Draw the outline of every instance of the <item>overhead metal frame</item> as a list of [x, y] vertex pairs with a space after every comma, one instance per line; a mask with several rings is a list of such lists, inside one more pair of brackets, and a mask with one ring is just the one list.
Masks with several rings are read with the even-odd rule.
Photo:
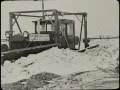
[[[85, 45], [85, 49], [88, 45], [87, 38], [87, 13], [86, 12], [76, 13], [65, 12], [61, 12], [55, 9], [50, 9], [48, 10], [41, 10], [27, 11], [12, 12], [9, 13], [10, 21], [10, 33], [11, 31], [10, 38], [11, 38], [13, 34], [13, 26], [15, 23], [16, 22], [17, 25], [21, 33], [22, 33], [22, 30], [21, 30], [19, 25], [17, 21], [17, 20], [20, 16], [27, 17], [33, 17], [40, 18], [41, 17], [42, 19], [43, 16], [29, 15], [24, 15], [22, 14], [29, 13], [35, 13], [46, 12], [44, 13], [49, 12], [53, 12], [53, 14], [44, 15], [44, 17], [53, 16], [54, 16], [55, 24], [54, 23], [55, 31], [55, 36], [56, 34], [55, 39], [56, 43], [58, 40], [58, 31], [60, 30], [59, 25], [58, 19], [59, 20], [58, 16], [71, 15], [75, 15], [75, 16], [79, 15], [82, 16], [81, 28], [80, 33], [79, 45], [78, 49], [80, 49], [80, 45], [81, 39], [82, 28], [84, 27], [84, 36], [85, 40], [84, 38], [85, 42], [84, 41]], [[13, 24], [13, 19], [15, 19], [15, 22]], [[76, 18], [80, 21], [78, 17]], [[17, 15], [17, 19], [16, 17]], [[84, 22], [84, 26], [83, 24]]]

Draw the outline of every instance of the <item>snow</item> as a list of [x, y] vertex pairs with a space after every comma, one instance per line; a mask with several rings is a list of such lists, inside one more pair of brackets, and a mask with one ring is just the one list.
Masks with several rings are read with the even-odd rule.
[[13, 63], [12, 63], [9, 61], [5, 61], [4, 66], [1, 66], [1, 77], [2, 83], [10, 83], [14, 82], [31, 77], [31, 76], [41, 72], [49, 72], [64, 76], [75, 72], [80, 72], [84, 71], [97, 70], [100, 68], [107, 69], [115, 68], [116, 67], [118, 63], [116, 60], [118, 58], [119, 52], [119, 40], [117, 39], [113, 39], [115, 40], [94, 40], [90, 42], [90, 45], [94, 45], [99, 44], [100, 46], [96, 48], [86, 50], [84, 53], [82, 53], [68, 49], [59, 49], [56, 47], [54, 47], [50, 49], [37, 54], [31, 54], [27, 57], [22, 57]]
[[39, 88], [35, 90], [48, 89], [71, 89], [69, 90], [74, 89], [93, 89], [91, 90], [96, 89], [115, 89], [119, 87], [119, 82], [118, 84], [119, 80], [119, 75], [114, 72], [111, 70], [105, 71], [107, 70], [102, 71], [104, 70], [91, 70], [93, 71], [83, 72], [82, 73], [80, 72], [68, 75], [65, 77], [56, 78], [52, 80], [50, 84], [46, 85], [42, 88]]

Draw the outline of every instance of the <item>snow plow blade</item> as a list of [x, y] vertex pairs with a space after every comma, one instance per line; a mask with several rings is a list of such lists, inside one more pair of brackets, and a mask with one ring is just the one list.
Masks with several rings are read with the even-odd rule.
[[93, 45], [95, 46], [91, 46], [86, 48], [79, 51], [77, 52], [83, 52], [87, 49], [90, 49], [98, 47], [100, 45]]
[[45, 50], [49, 49], [49, 48], [57, 46], [57, 43], [53, 43], [53, 44], [44, 45], [33, 47], [26, 48], [14, 50], [7, 51], [5, 52], [1, 52], [1, 61], [2, 59], [1, 63], [1, 65], [3, 61], [4, 62], [6, 60], [10, 60], [11, 61], [16, 60], [22, 56], [26, 57], [27, 56], [30, 54], [36, 54]]

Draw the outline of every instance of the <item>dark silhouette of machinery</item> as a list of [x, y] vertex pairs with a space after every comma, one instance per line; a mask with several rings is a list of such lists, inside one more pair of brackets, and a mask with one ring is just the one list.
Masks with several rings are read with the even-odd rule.
[[[9, 31], [6, 31], [5, 35], [8, 39], [9, 44], [9, 48], [6, 44], [2, 44], [1, 46], [2, 58], [4, 60], [10, 60], [17, 59], [22, 56], [26, 56], [31, 53], [37, 53], [44, 50], [48, 49], [55, 46], [58, 46], [58, 48], [69, 48], [73, 50], [80, 50], [80, 45], [81, 41], [82, 31], [84, 28], [84, 39], [83, 41], [85, 45], [85, 48], [89, 47], [89, 46], [88, 42], [91, 41], [87, 39], [87, 14], [86, 12], [78, 13], [62, 12], [55, 9], [45, 10], [44, 9], [44, 0], [41, 0], [39, 1], [42, 1], [42, 10], [28, 11], [27, 11], [9, 12], [10, 27]], [[33, 22], [35, 27], [33, 31], [35, 32], [31, 33], [30, 34], [29, 30], [25, 31], [22, 30], [19, 24], [18, 19], [20, 17], [35, 17], [39, 19], [31, 22]], [[77, 18], [81, 24], [79, 37], [76, 36], [75, 33], [76, 32], [75, 27], [75, 22], [74, 20], [66, 19], [61, 19], [61, 17], [68, 16], [73, 16], [73, 15], [77, 17]], [[19, 30], [19, 33], [13, 34], [17, 31], [12, 29], [15, 29], [13, 28], [14, 24], [16, 24]], [[81, 19], [77, 16], [82, 16], [82, 20], [79, 20]], [[35, 13], [39, 13], [39, 15], [34, 15], [32, 14], [37, 14]], [[78, 48], [76, 48], [76, 45], [78, 45]], [[38, 1], [38, 0], [34, 0], [34, 1]], [[28, 26], [27, 26], [25, 27], [30, 27]]]
[[[57, 18], [62, 15], [82, 15], [82, 19], [81, 30], [84, 26], [84, 37], [85, 48], [89, 46], [88, 44], [87, 33], [87, 13], [73, 13], [61, 12], [57, 10], [39, 10], [37, 11], [29, 11], [11, 12], [9, 13], [10, 17], [10, 30], [5, 32], [6, 37], [9, 38], [9, 49], [11, 50], [15, 49], [19, 49], [24, 48], [37, 46], [44, 45], [48, 44], [57, 43], [59, 48], [65, 48], [76, 49], [75, 46], [75, 45], [80, 44], [81, 37], [81, 33], [80, 32], [80, 37], [79, 39], [76, 35], [75, 37], [75, 22], [74, 20], [62, 19]], [[29, 31], [22, 31], [17, 20], [19, 16], [32, 17], [41, 17], [41, 19], [37, 21], [31, 21], [33, 22], [35, 26], [34, 33], [29, 33]], [[35, 12], [52, 12], [52, 14], [47, 15], [49, 14], [44, 15], [44, 17], [54, 17], [54, 19], [43, 19], [43, 16], [23, 15], [25, 13], [37, 13]], [[13, 34], [13, 25], [16, 23], [20, 32], [14, 35]], [[36, 31], [38, 30], [38, 24], [41, 28], [41, 30], [40, 31]], [[13, 20], [14, 18], [14, 22], [13, 24]], [[83, 21], [84, 21], [84, 25], [83, 25]]]

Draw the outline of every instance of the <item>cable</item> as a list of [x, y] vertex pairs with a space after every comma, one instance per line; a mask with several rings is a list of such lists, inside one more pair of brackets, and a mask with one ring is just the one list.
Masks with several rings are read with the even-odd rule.
[[75, 15], [81, 24], [81, 28], [80, 35], [79, 43], [78, 50], [80, 49], [81, 40], [82, 32], [82, 26], [86, 26], [83, 24], [83, 18], [82, 16], [82, 21], [76, 16], [78, 15]]
[[[45, 13], [48, 17], [52, 24], [54, 24], [51, 19], [51, 18], [50, 19], [46, 12]], [[54, 16], [50, 16], [52, 17]]]
[[81, 39], [82, 33], [82, 28], [83, 20], [83, 16], [82, 18], [81, 29], [80, 34], [79, 45], [78, 50], [80, 50]]
[[[80, 22], [82, 23], [82, 21], [77, 17], [79, 16], [75, 15]], [[86, 26], [84, 24], [81, 25]]]
[[66, 35], [64, 35], [65, 37], [66, 43], [67, 41], [68, 48], [70, 48]]

